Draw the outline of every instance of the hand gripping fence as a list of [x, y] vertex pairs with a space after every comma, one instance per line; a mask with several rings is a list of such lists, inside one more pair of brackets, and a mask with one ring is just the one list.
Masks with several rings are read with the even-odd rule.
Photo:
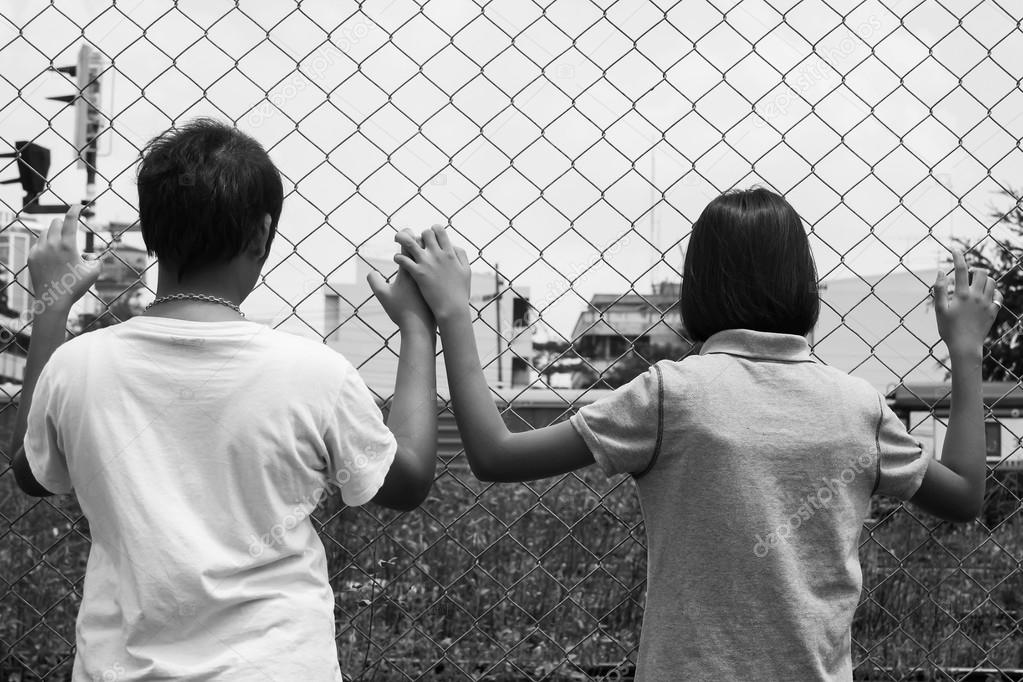
[[[71, 322], [74, 333], [119, 321], [151, 299], [155, 281], [135, 227], [134, 164], [145, 141], [170, 126], [203, 114], [232, 122], [264, 143], [285, 177], [285, 214], [259, 287], [245, 307], [249, 318], [326, 341], [354, 362], [387, 409], [398, 337], [361, 281], [368, 269], [388, 267], [394, 230], [445, 223], [473, 260], [475, 323], [494, 397], [514, 431], [549, 424], [602, 395], [624, 369], [680, 353], [678, 311], [672, 304], [692, 222], [717, 192], [761, 183], [784, 193], [805, 219], [820, 272], [823, 315], [812, 339], [815, 356], [877, 385], [928, 449], [939, 447], [947, 414], [946, 357], [935, 330], [927, 290], [956, 240], [996, 263], [1007, 301], [986, 362], [989, 453], [988, 499], [979, 521], [955, 527], [879, 498], [860, 536], [864, 587], [852, 634], [856, 676], [865, 679], [1012, 679], [1023, 666], [1023, 523], [1020, 512], [1018, 379], [1010, 357], [1020, 348], [1013, 304], [1023, 158], [1018, 142], [1023, 133], [1023, 6], [1002, 0], [596, 1], [383, 0], [368, 2], [13, 2], [0, 2], [0, 145], [6, 153], [30, 141], [51, 151], [42, 203], [76, 203], [94, 192], [96, 241], [111, 271]], [[422, 509], [401, 515], [370, 506], [351, 510], [327, 494], [311, 515], [329, 555], [342, 671], [352, 680], [628, 680], [636, 655], [645, 588], [644, 532], [634, 485], [589, 470], [529, 485], [487, 485], [474, 480], [466, 465], [445, 393], [438, 400], [442, 460], [433, 492]], [[18, 492], [7, 464], [0, 465], [0, 671], [3, 680], [68, 679], [89, 540], [88, 526], [73, 498], [29, 499]], [[13, 424], [31, 308], [24, 250], [50, 217], [23, 211], [17, 191], [0, 191], [0, 257], [9, 314], [3, 317], [4, 448]], [[48, 101], [80, 88], [82, 67], [100, 84], [85, 104]], [[6, 157], [1, 179], [19, 176], [14, 158]], [[87, 46], [76, 75], [54, 68], [72, 64]], [[121, 679], [115, 664], [102, 679]]]

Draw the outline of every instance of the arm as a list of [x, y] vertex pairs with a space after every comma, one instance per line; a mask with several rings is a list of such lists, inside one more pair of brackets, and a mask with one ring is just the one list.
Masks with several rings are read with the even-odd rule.
[[534, 480], [562, 474], [593, 464], [594, 459], [585, 443], [569, 422], [518, 433], [510, 432], [500, 415], [481, 368], [468, 306], [438, 319], [444, 343], [444, 357], [456, 419], [471, 469], [479, 480], [505, 482]]
[[585, 443], [569, 422], [520, 433], [510, 432], [500, 415], [483, 373], [472, 328], [469, 301], [469, 267], [464, 252], [453, 248], [443, 228], [436, 227], [423, 233], [422, 245], [409, 235], [398, 235], [405, 252], [395, 257], [396, 261], [415, 278], [435, 314], [444, 344], [445, 364], [457, 422], [471, 469], [478, 478], [485, 481], [527, 481], [563, 474], [592, 464], [594, 459]]
[[394, 461], [379, 492], [373, 499], [375, 503], [394, 509], [409, 511], [419, 506], [427, 498], [435, 476], [437, 441], [436, 379], [435, 367], [436, 335], [432, 326], [410, 325], [401, 329], [401, 346], [393, 399], [386, 423], [396, 438], [397, 449]]
[[936, 313], [939, 331], [949, 350], [951, 367], [951, 410], [942, 452], [942, 460], [930, 462], [920, 487], [911, 502], [928, 512], [948, 521], [971, 521], [978, 515], [982, 506], [986, 476], [984, 418], [981, 385], [981, 366], [984, 336], [995, 318], [999, 304], [995, 303], [995, 284], [984, 271], [974, 269], [971, 283], [963, 254], [956, 251], [954, 255], [955, 273], [955, 293], [949, 298], [944, 273], [939, 273], [934, 292]]
[[37, 482], [27, 461], [23, 447], [34, 390], [43, 368], [57, 348], [64, 342], [66, 334], [66, 326], [69, 310], [61, 310], [49, 308], [33, 319], [33, 328], [14, 431], [11, 440], [9, 452], [15, 453], [12, 465], [18, 486], [28, 495], [40, 497], [53, 494]]
[[[12, 465], [18, 486], [27, 494], [39, 497], [53, 494], [35, 480], [25, 454], [23, 445], [28, 426], [28, 418], [37, 382], [44, 367], [58, 347], [65, 341], [67, 320], [72, 306], [92, 285], [98, 277], [100, 264], [98, 260], [86, 262], [82, 260], [77, 248], [77, 233], [81, 206], [70, 208], [63, 220], [54, 219], [45, 236], [40, 238], [32, 248], [28, 260], [33, 289], [39, 302], [45, 305], [33, 319], [33, 326], [14, 432], [11, 440], [9, 452], [14, 453]], [[68, 286], [65, 277], [73, 274], [73, 283]]]
[[399, 326], [401, 344], [393, 398], [386, 424], [396, 438], [397, 448], [394, 460], [373, 502], [392, 509], [409, 511], [419, 506], [428, 495], [435, 476], [437, 443], [436, 378], [435, 366], [436, 350], [435, 321], [407, 273], [399, 271], [389, 286], [377, 272], [370, 275], [369, 281], [371, 288], [390, 316]]

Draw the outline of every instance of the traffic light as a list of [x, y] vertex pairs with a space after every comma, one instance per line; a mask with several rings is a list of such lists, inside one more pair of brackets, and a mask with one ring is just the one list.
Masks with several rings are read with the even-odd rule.
[[68, 205], [62, 204], [42, 205], [38, 203], [39, 197], [47, 188], [47, 179], [50, 166], [50, 150], [42, 146], [29, 141], [16, 141], [14, 152], [0, 154], [0, 158], [16, 158], [19, 177], [0, 181], [0, 184], [20, 183], [25, 193], [23, 200], [23, 213], [61, 213], [68, 210]]
[[[77, 93], [50, 97], [48, 99], [71, 104], [75, 111], [73, 143], [77, 153], [78, 167], [86, 169], [86, 193], [84, 217], [91, 217], [92, 212], [89, 208], [96, 196], [96, 175], [97, 139], [104, 125], [100, 109], [100, 77], [106, 65], [103, 56], [88, 44], [83, 44], [79, 50], [76, 64], [52, 68], [75, 79]], [[34, 143], [18, 141], [14, 153], [0, 154], [0, 157], [17, 157], [19, 178], [1, 181], [5, 184], [20, 182], [25, 192], [23, 211], [27, 213], [64, 213], [69, 207], [64, 204], [42, 205], [38, 203], [39, 197], [46, 188], [50, 162], [50, 150]], [[87, 250], [91, 251], [92, 236], [89, 232]]]

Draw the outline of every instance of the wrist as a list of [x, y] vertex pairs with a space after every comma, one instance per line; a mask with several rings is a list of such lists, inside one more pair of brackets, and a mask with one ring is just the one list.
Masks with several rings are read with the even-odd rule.
[[432, 336], [436, 331], [436, 322], [431, 314], [427, 313], [423, 315], [410, 314], [403, 316], [398, 322], [398, 328], [402, 335], [421, 333], [425, 333]]
[[44, 304], [38, 313], [33, 313], [32, 318], [33, 321], [40, 320], [58, 320], [61, 322], [66, 322], [70, 316], [72, 305], [70, 302], [52, 302], [54, 303]]
[[949, 357], [951, 362], [957, 364], [975, 365], [980, 366], [983, 358], [983, 346], [979, 344], [975, 346], [949, 346]]
[[983, 355], [983, 339], [969, 338], [970, 335], [950, 335], [950, 338], [943, 339], [949, 352], [950, 358], [966, 360], [973, 359], [980, 359]]
[[470, 309], [468, 305], [457, 306], [441, 311], [436, 314], [437, 324], [442, 334], [447, 329], [467, 324], [471, 325], [471, 318]]

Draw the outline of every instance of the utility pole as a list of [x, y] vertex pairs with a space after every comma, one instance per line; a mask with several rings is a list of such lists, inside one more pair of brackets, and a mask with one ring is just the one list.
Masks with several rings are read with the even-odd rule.
[[495, 262], [494, 266], [495, 276], [495, 290], [494, 294], [495, 306], [496, 328], [497, 352], [497, 379], [499, 384], [503, 383], [503, 354], [504, 346], [501, 331], [501, 310], [500, 306], [501, 296], [501, 287], [502, 281], [499, 272], [499, 265]]
[[[502, 278], [499, 273], [499, 265], [495, 261], [494, 268], [494, 293], [483, 295], [482, 300], [486, 302], [493, 301], [495, 309], [496, 350], [497, 378], [498, 383], [503, 382], [502, 354], [505, 349], [501, 332], [501, 310], [500, 306]], [[482, 306], [480, 310], [482, 319]]]
[[651, 197], [650, 222], [651, 241], [658, 252], [658, 256], [651, 256], [654, 261], [651, 265], [650, 276], [653, 294], [659, 291], [659, 285], [657, 271], [663, 270], [657, 260], [664, 261], [664, 254], [661, 250], [660, 224], [657, 215], [657, 210], [660, 199], [659, 192], [656, 182], [656, 175], [657, 169], [656, 164], [657, 142], [655, 138], [654, 145], [650, 150], [650, 177], [649, 182], [651, 186], [650, 197]]

